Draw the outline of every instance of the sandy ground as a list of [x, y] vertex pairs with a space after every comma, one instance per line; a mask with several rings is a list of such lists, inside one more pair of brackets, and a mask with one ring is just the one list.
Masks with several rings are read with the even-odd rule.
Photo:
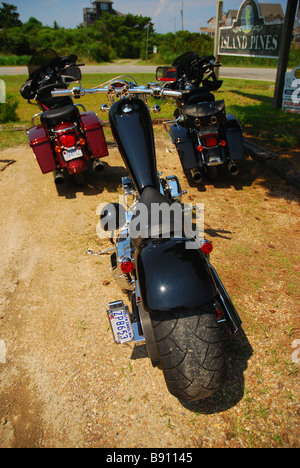
[[299, 193], [250, 158], [241, 165], [240, 175], [234, 179], [225, 174], [217, 183], [207, 181], [204, 187], [190, 186], [183, 173], [176, 153], [167, 154], [164, 148], [170, 144], [158, 128], [157, 139], [158, 166], [164, 175], [177, 174], [188, 193], [183, 201], [190, 203], [205, 202], [205, 234], [216, 245], [211, 259], [228, 289], [243, 320], [243, 332], [225, 344], [228, 350], [228, 379], [222, 390], [205, 402], [186, 404], [168, 394], [161, 371], [152, 367], [144, 347], [118, 346], [113, 342], [105, 310], [111, 300], [126, 299], [116, 286], [109, 273], [109, 256], [93, 257], [86, 255], [87, 249], [101, 250], [110, 246], [109, 242], [96, 237], [97, 207], [101, 202], [117, 201], [120, 193], [120, 177], [126, 173], [117, 149], [112, 149], [106, 161], [106, 170], [98, 176], [91, 175], [87, 186], [79, 188], [67, 182], [58, 193], [51, 174], [42, 175], [28, 145], [4, 151], [0, 154], [2, 169], [8, 159], [14, 161], [0, 173], [1, 212], [0, 229], [1, 286], [0, 300], [0, 447], [63, 447], [160, 447], [295, 447], [299, 446], [299, 304], [299, 238], [300, 222]]

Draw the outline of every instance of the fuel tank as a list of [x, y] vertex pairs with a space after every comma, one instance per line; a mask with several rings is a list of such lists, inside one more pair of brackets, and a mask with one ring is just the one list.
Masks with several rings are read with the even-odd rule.
[[214, 298], [216, 294], [216, 290], [214, 284], [208, 265], [201, 250], [187, 248], [187, 244], [192, 241], [184, 239], [167, 239], [169, 240], [151, 241], [147, 244], [136, 251], [136, 268], [140, 293], [143, 305], [146, 311], [156, 313], [188, 308], [198, 307], [208, 302]]
[[159, 184], [157, 174], [154, 139], [152, 123], [148, 108], [142, 100], [133, 97], [123, 99], [113, 104], [109, 113], [109, 118], [113, 134], [116, 141], [124, 162], [137, 189], [140, 195], [145, 187], [150, 186], [159, 189]]

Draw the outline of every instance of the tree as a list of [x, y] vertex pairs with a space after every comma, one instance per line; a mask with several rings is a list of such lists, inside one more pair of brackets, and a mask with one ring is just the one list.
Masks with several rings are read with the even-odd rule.
[[2, 2], [2, 6], [0, 9], [0, 28], [10, 27], [17, 27], [22, 25], [22, 23], [19, 19], [19, 15], [17, 12], [17, 7], [13, 5], [12, 5]]

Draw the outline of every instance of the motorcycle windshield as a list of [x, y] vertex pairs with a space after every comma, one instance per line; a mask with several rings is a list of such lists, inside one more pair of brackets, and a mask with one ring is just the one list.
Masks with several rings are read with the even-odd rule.
[[185, 53], [176, 58], [172, 64], [173, 67], [179, 68], [185, 65], [190, 62], [196, 58], [198, 58], [198, 54], [195, 52], [189, 52]]
[[58, 56], [56, 52], [52, 49], [45, 49], [38, 52], [32, 56], [28, 64], [28, 71], [30, 78], [37, 70], [41, 70], [50, 66], [54, 60], [58, 58]]

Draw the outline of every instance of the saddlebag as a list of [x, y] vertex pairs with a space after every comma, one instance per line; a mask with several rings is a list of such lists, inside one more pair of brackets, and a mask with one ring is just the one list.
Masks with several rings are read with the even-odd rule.
[[51, 146], [47, 129], [44, 126], [40, 125], [30, 129], [28, 133], [28, 142], [34, 153], [43, 174], [57, 170], [57, 166]]
[[225, 104], [224, 100], [217, 100], [219, 101], [206, 102], [202, 102], [194, 104], [187, 104], [183, 106], [183, 110], [185, 117], [185, 125], [190, 128], [194, 128], [199, 129], [205, 127], [214, 126], [220, 124], [224, 124], [226, 121], [226, 117]]
[[196, 168], [198, 165], [198, 161], [196, 152], [194, 144], [186, 128], [175, 124], [170, 127], [169, 133], [170, 137], [175, 145], [177, 149], [178, 154], [180, 158], [182, 166], [184, 170], [190, 170]]
[[230, 114], [227, 114], [225, 126], [226, 139], [227, 143], [227, 148], [229, 155], [228, 155], [230, 160], [240, 160], [244, 159], [244, 147], [243, 142], [242, 127], [234, 116]]
[[105, 138], [101, 121], [95, 113], [90, 111], [80, 114], [80, 122], [82, 130], [85, 132], [86, 138], [92, 154], [94, 158], [100, 158], [104, 157], [108, 155], [108, 150]]

